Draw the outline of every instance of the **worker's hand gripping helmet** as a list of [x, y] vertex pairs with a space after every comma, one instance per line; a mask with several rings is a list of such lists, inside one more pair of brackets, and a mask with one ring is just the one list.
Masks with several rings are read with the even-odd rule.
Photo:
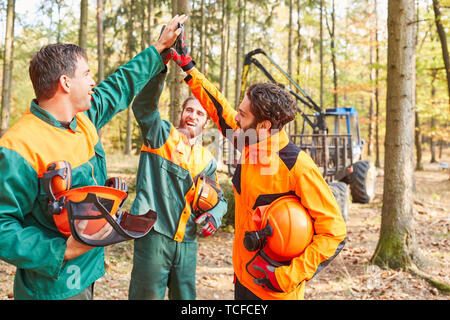
[[[60, 167], [50, 164], [47, 171], [43, 177], [44, 188], [48, 192], [49, 202], [49, 210], [59, 231], [67, 237], [71, 235], [78, 241], [91, 246], [104, 246], [123, 241], [142, 237], [150, 231], [156, 221], [156, 212], [150, 211], [143, 215], [134, 215], [120, 211], [127, 196], [128, 186], [119, 178], [111, 178], [106, 181], [106, 186], [87, 186], [71, 189], [61, 188], [59, 187], [68, 185], [60, 181], [63, 175], [53, 173], [54, 169], [62, 172], [70, 172], [70, 163], [58, 161]], [[65, 177], [72, 177], [69, 173]]]
[[314, 233], [312, 221], [310, 215], [300, 202], [299, 198], [293, 195], [280, 197], [268, 205], [257, 207], [252, 218], [259, 230], [253, 231], [246, 231], [244, 238], [244, 247], [249, 251], [256, 252], [255, 256], [249, 261], [246, 267], [248, 273], [256, 279], [260, 279], [265, 276], [254, 264], [258, 259], [262, 259], [267, 263], [275, 267], [279, 267], [285, 265], [289, 265], [292, 259], [299, 256], [311, 242]]

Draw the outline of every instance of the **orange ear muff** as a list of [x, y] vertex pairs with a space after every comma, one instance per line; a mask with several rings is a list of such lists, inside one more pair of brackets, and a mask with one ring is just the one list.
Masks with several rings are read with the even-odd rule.
[[72, 184], [72, 173], [70, 163], [61, 159], [60, 161], [56, 161], [49, 164], [46, 171], [43, 175], [42, 179], [44, 188], [50, 200], [55, 201], [57, 195], [61, 193], [70, 189]]
[[203, 173], [197, 180], [196, 185], [193, 206], [194, 211], [202, 212], [206, 212], [210, 210], [215, 207], [218, 203], [221, 195], [222, 190], [220, 190], [215, 181], [208, 177]]

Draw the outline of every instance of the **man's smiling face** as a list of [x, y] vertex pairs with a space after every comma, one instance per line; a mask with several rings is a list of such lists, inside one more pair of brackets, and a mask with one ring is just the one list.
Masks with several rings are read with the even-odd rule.
[[207, 114], [197, 99], [190, 99], [187, 103], [183, 110], [181, 115], [179, 129], [184, 131], [188, 133], [188, 138], [194, 138], [200, 135], [205, 127], [207, 122], [208, 118]]
[[94, 86], [95, 86], [95, 82], [90, 75], [90, 70], [88, 66], [87, 62], [83, 57], [79, 57], [77, 61], [75, 72], [73, 77], [69, 77], [70, 85], [70, 100], [72, 101], [78, 112], [84, 111], [89, 109], [91, 105], [91, 92]]

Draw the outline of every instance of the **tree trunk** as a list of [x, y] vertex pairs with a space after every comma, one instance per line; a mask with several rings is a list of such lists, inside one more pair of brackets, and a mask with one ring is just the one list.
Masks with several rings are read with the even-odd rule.
[[140, 43], [140, 51], [144, 50], [149, 46], [148, 43], [147, 23], [148, 23], [147, 12], [146, 7], [142, 1], [138, 1], [138, 9], [137, 7], [139, 25]]
[[[416, 157], [416, 161], [415, 170], [418, 171], [422, 171], [423, 169], [422, 162], [422, 158], [421, 131], [419, 114], [416, 107], [415, 114], [415, 141]], [[418, 43], [419, 25], [420, 24], [416, 23], [416, 31], [415, 40], [416, 54], [418, 54], [417, 47]], [[418, 3], [417, 1], [416, 8], [416, 21], [419, 21], [419, 8]], [[417, 100], [417, 88], [415, 88], [415, 92], [416, 102]]]
[[205, 70], [205, 60], [206, 62], [205, 55], [206, 50], [205, 45], [205, 36], [206, 31], [205, 14], [205, 0], [201, 0], [200, 11], [200, 44], [199, 59], [200, 65], [199, 69], [203, 74]]
[[[246, 48], [247, 42], [248, 29], [247, 18], [247, 4], [248, 0], [244, 0], [243, 2], [242, 17], [242, 44], [241, 42], [242, 63], [241, 72], [242, 72], [243, 66], [243, 61], [245, 54], [247, 51], [247, 46]], [[242, 77], [242, 73], [241, 74]]]
[[[367, 154], [370, 158], [372, 155], [374, 141], [374, 117], [375, 95], [375, 70], [373, 58], [374, 48], [374, 33], [372, 32], [370, 33], [369, 56], [370, 74], [369, 74], [371, 89], [371, 93], [369, 105], [369, 120], [368, 133]], [[375, 16], [375, 12], [376, 8], [372, 0], [368, 0], [368, 8], [372, 7], [369, 14]]]
[[[191, 7], [190, 0], [178, 0], [177, 9], [178, 10], [177, 14], [185, 14], [189, 17], [191, 13]], [[179, 83], [180, 87], [185, 89], [185, 94], [181, 97], [179, 98], [185, 98], [189, 93], [190, 95], [190, 90], [187, 86], [182, 84], [180, 80], [184, 77], [184, 73], [178, 68], [177, 67], [179, 74], [180, 79]], [[191, 33], [192, 26], [189, 18], [184, 24], [186, 41], [187, 42]], [[177, 106], [179, 107], [178, 111], [181, 111], [181, 105]], [[192, 48], [188, 48], [188, 50], [190, 49]], [[178, 116], [180, 115], [178, 112]], [[182, 91], [181, 88], [180, 91]]]
[[104, 46], [103, 23], [103, 0], [97, 0], [97, 53], [98, 63], [97, 82], [101, 82], [104, 78]]
[[[171, 68], [170, 75], [170, 121], [176, 126], [178, 126], [180, 118], [181, 110], [181, 104], [183, 99], [185, 98], [182, 93], [183, 92], [184, 85], [182, 85], [181, 80], [183, 77], [183, 73], [181, 72], [179, 67]], [[178, 15], [185, 14], [189, 17], [190, 11], [190, 6], [188, 0], [172, 0], [172, 14], [174, 17], [177, 13]], [[190, 33], [188, 32], [189, 26], [187, 22], [185, 25], [185, 31], [186, 41], [188, 41], [188, 36]]]
[[[177, 88], [179, 87], [176, 82], [179, 72], [177, 67], [169, 69], [168, 80], [170, 97], [169, 112], [169, 116], [170, 122], [177, 126], [178, 126], [177, 117], [176, 113], [178, 109], [179, 104], [179, 100], [177, 94]], [[178, 0], [172, 0], [172, 16], [175, 16], [177, 13]], [[201, 15], [203, 14], [201, 11]], [[200, 51], [201, 53], [201, 48]]]
[[379, 67], [380, 63], [379, 58], [379, 49], [378, 26], [378, 21], [377, 0], [374, 0], [375, 14], [375, 58], [377, 66], [375, 70], [375, 150], [376, 156], [375, 161], [375, 165], [377, 168], [381, 168], [380, 153], [379, 129], [380, 116], [379, 103]]
[[301, 47], [302, 43], [301, 38], [301, 20], [302, 22], [301, 15], [301, 9], [302, 7], [300, 3], [300, 0], [297, 0], [297, 49], [297, 82], [300, 82], [301, 66], [302, 61], [301, 60]]
[[[127, 26], [128, 30], [127, 35], [127, 58], [130, 59], [134, 56], [134, 41], [133, 37], [134, 23], [134, 18], [135, 0], [131, 0], [129, 5], [127, 9], [128, 11], [128, 19]], [[132, 150], [132, 138], [133, 120], [132, 107], [127, 107], [126, 132], [125, 146], [124, 155], [130, 155]]]
[[11, 94], [12, 80], [13, 60], [14, 38], [14, 31], [15, 9], [15, 0], [8, 0], [7, 7], [6, 27], [5, 42], [4, 50], [3, 55], [3, 74], [2, 87], [1, 110], [0, 137], [9, 129], [10, 116]]
[[[435, 150], [436, 143], [435, 136], [437, 131], [436, 129], [437, 123], [436, 118], [434, 112], [432, 115], [430, 121], [430, 150], [431, 156], [430, 163], [435, 163], [437, 162], [436, 157], [436, 148]], [[430, 84], [431, 90], [431, 105], [432, 113], [435, 109], [435, 101], [436, 91], [435, 82], [437, 75], [438, 70], [436, 69], [432, 69], [432, 73], [431, 86]]]
[[422, 140], [421, 133], [420, 122], [419, 115], [419, 114], [416, 110], [415, 115], [415, 137], [416, 157], [416, 165], [415, 170], [420, 171], [424, 170], [423, 169], [422, 161], [422, 157], [421, 138]]
[[236, 67], [235, 90], [235, 108], [237, 109], [239, 105], [240, 101], [241, 81], [241, 77], [243, 64], [242, 41], [243, 36], [242, 27], [243, 4], [243, 0], [238, 0], [237, 8], [238, 12], [237, 31], [236, 50]]
[[212, 16], [216, 13], [212, 13], [211, 6], [212, 6], [209, 2], [209, 5], [205, 6], [205, 22], [206, 20], [204, 32], [205, 30], [204, 39], [204, 46], [203, 44], [204, 50], [204, 73], [207, 74], [209, 73], [210, 67], [212, 64], [210, 60], [210, 53], [212, 46], [212, 40], [210, 35], [213, 33], [212, 29], [212, 25], [211, 21], [212, 21], [216, 18]]
[[[288, 40], [287, 61], [288, 59], [287, 73], [293, 78], [294, 78], [293, 71], [293, 57], [292, 59], [293, 53], [293, 36], [294, 32], [293, 27], [293, 0], [289, 0], [289, 9], [288, 30]], [[286, 129], [289, 136], [290, 135], [292, 134], [294, 129], [292, 124], [296, 121], [291, 121], [286, 125]]]
[[338, 108], [338, 95], [337, 90], [338, 86], [337, 69], [336, 55], [335, 42], [335, 2], [336, 1], [332, 0], [331, 23], [331, 27], [328, 21], [328, 15], [325, 16], [326, 20], [327, 28], [329, 33], [330, 39], [330, 44], [331, 58], [333, 70], [333, 92], [334, 108]]
[[[297, 18], [297, 49], [296, 47], [297, 53], [296, 51], [297, 61], [296, 79], [300, 84], [301, 65], [303, 62], [301, 58], [302, 54], [302, 47], [301, 28], [302, 24], [301, 23], [302, 19], [301, 18], [301, 8], [302, 8], [300, 0], [296, 0]], [[294, 134], [298, 134], [298, 128], [301, 117], [296, 117], [294, 121]]]
[[87, 46], [87, 37], [88, 17], [88, 0], [81, 0], [80, 3], [80, 15], [79, 42], [79, 46], [86, 50]]
[[450, 61], [447, 43], [446, 34], [441, 22], [441, 16], [439, 2], [438, 0], [433, 0], [433, 8], [435, 16], [435, 22], [437, 29], [438, 34], [440, 39], [442, 51], [442, 55], [446, 72], [447, 83], [449, 103], [449, 108], [450, 106]]
[[[227, 20], [228, 22], [226, 27], [227, 31], [226, 30], [227, 34], [226, 51], [225, 58], [226, 58], [225, 63], [228, 67], [229, 65], [229, 59], [230, 39], [230, 34], [231, 26], [230, 21], [231, 21], [230, 17], [232, 8], [232, 3], [231, 1], [227, 1]], [[226, 68], [225, 83], [224, 94], [225, 92], [225, 97], [229, 97], [229, 79], [230, 75], [229, 68]]]
[[60, 43], [61, 39], [62, 26], [61, 11], [62, 5], [62, 1], [57, 1], [57, 6], [58, 18], [57, 29], [57, 33], [56, 42], [59, 43]]
[[324, 109], [324, 77], [323, 56], [323, 0], [320, 0], [320, 55], [319, 53], [320, 59], [320, 107]]
[[220, 85], [219, 87], [221, 92], [224, 92], [225, 82], [225, 77], [226, 67], [225, 63], [226, 59], [226, 53], [227, 33], [227, 29], [226, 27], [228, 23], [227, 18], [227, 9], [228, 11], [227, 5], [228, 1], [226, 0], [222, 0], [221, 3], [222, 16], [221, 19], [221, 58], [220, 66], [221, 64], [220, 71]]
[[292, 57], [293, 49], [293, 0], [289, 0], [289, 10], [288, 31], [288, 50], [287, 54], [288, 66], [287, 70], [289, 75], [293, 77]]
[[[97, 30], [97, 59], [98, 63], [97, 78], [97, 84], [104, 80], [104, 45], [103, 22], [103, 0], [97, 0], [97, 12], [96, 16], [97, 24], [96, 26]], [[100, 128], [97, 132], [99, 136], [99, 139], [101, 139], [102, 132]]]
[[388, 0], [388, 49], [387, 98], [386, 102], [387, 108], [386, 123], [384, 188], [380, 237], [371, 262], [383, 267], [387, 267], [395, 269], [407, 268], [415, 264], [420, 265], [422, 260], [418, 251], [413, 228], [413, 185], [414, 163], [414, 117], [415, 97], [414, 93], [415, 83], [415, 50], [414, 37], [415, 5], [414, 0]]
[[435, 139], [436, 125], [436, 120], [435, 116], [432, 116], [430, 120], [430, 127], [431, 131], [430, 138], [430, 163], [435, 163], [437, 162], [436, 157], [436, 143]]
[[[193, 60], [194, 60], [198, 63], [200, 62], [198, 54], [198, 48], [199, 46], [194, 45], [195, 41], [194, 40], [198, 37], [196, 31], [198, 28], [198, 20], [193, 14], [193, 16], [189, 18], [190, 22], [190, 26], [189, 40], [189, 46], [188, 47], [189, 53]], [[191, 1], [191, 10], [193, 13], [196, 6], [196, 0], [192, 0], [194, 1]], [[200, 65], [197, 65], [197, 67], [200, 71]], [[197, 51], [196, 49], [197, 46]]]
[[153, 30], [153, 21], [154, 17], [153, 8], [153, 1], [148, 1], [147, 11], [148, 9], [147, 18], [147, 47], [152, 45], [153, 43], [153, 36], [152, 38]]

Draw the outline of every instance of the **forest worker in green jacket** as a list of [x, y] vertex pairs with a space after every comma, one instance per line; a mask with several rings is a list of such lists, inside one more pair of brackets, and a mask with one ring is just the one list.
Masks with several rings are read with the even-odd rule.
[[155, 210], [158, 215], [156, 223], [150, 233], [134, 241], [134, 256], [129, 293], [129, 299], [148, 299], [163, 300], [168, 287], [168, 298], [172, 300], [192, 300], [196, 298], [195, 277], [198, 245], [197, 235], [204, 237], [212, 235], [221, 224], [221, 220], [227, 209], [227, 202], [221, 193], [216, 204], [212, 209], [199, 213], [195, 204], [195, 185], [204, 174], [218, 184], [216, 172], [217, 164], [212, 154], [197, 141], [207, 124], [208, 117], [197, 99], [190, 97], [183, 103], [180, 122], [177, 129], [168, 121], [162, 120], [158, 108], [158, 102], [164, 85], [166, 69], [153, 78], [137, 96], [132, 105], [133, 111], [142, 132], [144, 143], [141, 150], [136, 187], [136, 198], [130, 210], [131, 214], [143, 214], [149, 210]]
[[107, 176], [104, 151], [97, 133], [114, 115], [128, 107], [134, 97], [154, 75], [160, 73], [164, 66], [160, 53], [173, 44], [181, 30], [178, 25], [186, 20], [185, 16], [176, 16], [170, 21], [157, 42], [137, 55], [93, 89], [95, 83], [89, 74], [86, 52], [74, 44], [52, 44], [44, 47], [34, 55], [30, 63], [29, 72], [36, 96], [27, 112], [0, 138], [0, 259], [17, 266], [14, 284], [14, 299], [92, 299], [94, 282], [104, 274], [104, 249], [100, 247], [90, 247], [60, 233], [47, 209], [48, 197], [43, 187], [42, 178], [48, 164], [54, 161], [64, 160], [70, 163], [72, 170], [72, 188], [95, 185], [104, 186]]

